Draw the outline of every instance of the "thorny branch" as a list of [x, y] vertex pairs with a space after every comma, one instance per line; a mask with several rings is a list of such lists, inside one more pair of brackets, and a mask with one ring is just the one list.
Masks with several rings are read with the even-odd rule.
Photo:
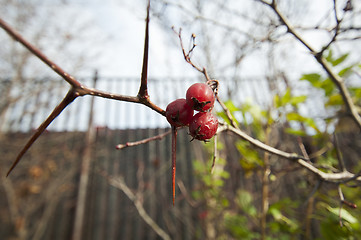
[[[165, 111], [150, 101], [147, 90], [148, 48], [149, 50], [149, 15], [150, 1], [148, 1], [146, 24], [143, 62], [140, 88], [137, 96], [132, 96], [120, 95], [102, 91], [84, 86], [73, 77], [49, 59], [38, 49], [27, 41], [9, 25], [0, 18], [0, 27], [4, 29], [7, 33], [41, 60], [58, 74], [72, 86], [63, 100], [40, 126], [21, 151], [8, 173], [9, 174], [18, 163], [22, 157], [31, 146], [52, 121], [74, 100], [78, 97], [87, 95], [94, 96], [116, 100], [142, 104], [148, 107], [162, 115], [165, 115]], [[318, 176], [320, 180], [339, 184], [351, 181], [361, 181], [361, 174], [353, 174], [341, 166], [341, 171], [328, 173], [320, 170], [306, 158], [293, 153], [288, 153], [270, 146], [255, 139], [243, 132], [238, 126], [230, 111], [220, 99], [217, 95], [217, 100], [224, 111], [231, 124], [222, 124], [219, 128], [218, 133], [225, 131], [229, 131], [249, 142], [256, 147], [274, 155], [293, 161]], [[281, 24], [287, 27], [288, 32], [294, 36], [300, 43], [304, 45], [315, 58], [327, 73], [339, 90], [346, 106], [355, 121], [361, 130], [361, 118], [358, 113], [343, 79], [332, 70], [329, 64], [323, 56], [324, 51], [328, 48], [335, 42], [340, 30], [340, 26], [342, 19], [339, 18], [335, 7], [334, 11], [336, 22], [335, 32], [332, 38], [320, 51], [316, 51], [312, 46], [301, 37], [291, 25], [286, 17], [282, 15], [278, 8], [275, 0], [268, 2], [261, 0], [256, 0], [271, 7], [280, 20]], [[159, 235], [168, 240], [169, 236], [160, 229], [147, 214], [139, 201], [133, 193], [129, 190], [121, 179], [116, 180], [109, 177], [110, 183], [118, 186], [135, 204], [139, 213], [147, 223], [151, 225]], [[184, 48], [181, 36], [181, 30], [179, 30], [178, 35], [185, 60], [188, 63], [195, 69], [204, 75], [207, 81], [211, 81], [206, 68], [200, 68], [193, 63], [190, 56], [196, 46], [195, 41], [195, 35], [192, 35], [192, 46], [187, 52]], [[152, 138], [133, 143], [133, 145], [141, 144], [164, 137], [163, 134]], [[118, 148], [122, 148], [132, 145], [129, 143], [125, 145], [118, 145]], [[173, 189], [173, 198], [175, 193]]]
[[147, 77], [148, 59], [149, 37], [149, 15], [150, 1], [148, 1], [146, 24], [145, 36], [144, 55], [140, 89], [137, 96], [129, 96], [116, 94], [107, 92], [84, 86], [71, 75], [65, 71], [52, 61], [39, 50], [25, 39], [8, 24], [0, 18], [0, 27], [4, 29], [13, 39], [21, 44], [42, 61], [71, 85], [71, 87], [68, 93], [62, 101], [53, 111], [46, 120], [42, 123], [20, 152], [7, 174], [7, 177], [19, 162], [23, 156], [31, 146], [50, 124], [69, 104], [78, 97], [87, 95], [94, 96], [116, 100], [142, 104], [157, 112], [162, 115], [165, 115], [165, 111], [150, 101], [147, 90]]

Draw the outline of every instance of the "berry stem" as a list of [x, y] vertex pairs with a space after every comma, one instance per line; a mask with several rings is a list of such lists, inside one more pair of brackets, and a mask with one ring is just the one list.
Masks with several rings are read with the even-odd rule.
[[177, 132], [177, 128], [173, 126], [172, 127], [172, 189], [173, 205], [174, 207], [175, 199], [175, 184], [176, 166], [176, 148]]

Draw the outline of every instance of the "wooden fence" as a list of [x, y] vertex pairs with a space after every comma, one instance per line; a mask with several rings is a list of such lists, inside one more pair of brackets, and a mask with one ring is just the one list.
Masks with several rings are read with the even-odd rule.
[[[36, 93], [32, 92], [13, 93], [13, 99], [20, 95], [28, 96], [25, 101], [8, 102], [7, 108], [0, 106], [0, 137], [1, 175], [2, 179], [0, 187], [0, 239], [52, 239], [56, 240], [69, 239], [160, 239], [159, 228], [172, 239], [205, 239], [206, 229], [202, 216], [203, 208], [192, 200], [192, 192], [198, 189], [199, 182], [194, 175], [192, 162], [196, 159], [206, 161], [211, 158], [198, 141], [191, 141], [186, 130], [181, 130], [178, 137], [177, 168], [177, 194], [175, 206], [172, 205], [170, 160], [171, 156], [170, 135], [161, 140], [116, 151], [115, 146], [120, 143], [132, 142], [163, 133], [169, 130], [163, 117], [158, 119], [148, 108], [146, 113], [139, 111], [145, 107], [127, 103], [136, 108], [128, 108], [122, 103], [98, 100], [92, 103], [91, 98], [84, 98], [74, 103], [55, 121], [50, 130], [44, 133], [29, 151], [10, 177], [5, 178], [4, 174], [34, 129], [44, 119], [65, 91], [62, 82], [40, 81], [30, 84], [33, 89], [42, 89]], [[225, 169], [231, 174], [224, 187], [230, 199], [236, 198], [236, 190], [241, 188], [252, 192], [256, 206], [260, 204], [262, 183], [256, 172], [250, 178], [240, 164], [241, 155], [234, 144], [236, 140], [232, 135], [225, 134], [220, 137], [224, 145], [223, 154], [227, 162]], [[306, 201], [308, 191], [298, 191], [293, 187], [302, 179], [312, 182], [313, 177], [304, 173], [295, 174], [283, 173], [271, 190], [271, 200], [275, 201], [283, 196]], [[154, 101], [163, 107], [173, 98], [183, 97], [186, 87], [193, 81], [187, 80], [162, 83], [154, 80], [153, 85]], [[261, 104], [266, 104], [267, 92], [273, 91], [266, 82], [261, 83], [252, 81], [245, 86], [243, 95], [238, 92], [234, 101], [242, 101], [256, 93], [263, 96], [260, 100]], [[112, 90], [121, 93], [126, 86], [131, 90], [130, 81], [112, 79], [107, 81], [98, 81], [97, 86], [105, 90]], [[299, 151], [295, 139], [289, 138], [280, 131], [277, 136], [275, 144], [284, 150]], [[356, 161], [359, 156], [356, 150], [361, 146], [360, 139], [346, 143], [349, 150], [346, 155]], [[278, 159], [273, 159], [272, 171], [295, 167], [292, 163]], [[84, 81], [90, 86], [93, 82], [89, 79]], [[316, 224], [314, 229], [316, 237], [318, 229]], [[344, 137], [344, 142], [354, 138]], [[147, 222], [147, 216], [153, 221]]]

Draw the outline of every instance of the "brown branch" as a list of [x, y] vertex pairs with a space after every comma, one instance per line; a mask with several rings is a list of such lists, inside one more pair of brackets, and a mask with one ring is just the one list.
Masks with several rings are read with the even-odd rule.
[[333, 36], [330, 41], [326, 44], [318, 54], [321, 55], [325, 52], [324, 51], [330, 47], [332, 43], [334, 43], [340, 32], [340, 26], [343, 19], [339, 19], [337, 10], [336, 1], [337, 0], [333, 0], [333, 8], [334, 16], [336, 24], [336, 26], [334, 28], [334, 32]]
[[147, 91], [147, 79], [148, 57], [149, 35], [149, 20], [150, 0], [148, 1], [145, 37], [144, 56], [140, 90], [136, 97], [116, 94], [106, 92], [92, 88], [89, 88], [83, 85], [72, 76], [66, 72], [46, 56], [41, 51], [26, 40], [22, 36], [3, 20], [0, 17], [0, 27], [4, 29], [7, 33], [31, 52], [69, 83], [72, 87], [65, 98], [63, 100], [53, 111], [47, 119], [43, 122], [35, 133], [20, 152], [7, 174], [7, 177], [13, 169], [18, 163], [22, 157], [37, 139], [49, 125], [76, 97], [80, 96], [89, 95], [122, 101], [131, 102], [142, 104], [148, 107], [162, 115], [165, 116], [165, 111], [150, 101]]
[[148, 107], [162, 115], [165, 116], [165, 110], [164, 110], [152, 102], [151, 102], [149, 98], [145, 100], [137, 96], [131, 96], [116, 94], [92, 88], [89, 88], [85, 86], [80, 87], [82, 88], [76, 89], [78, 92], [80, 96], [88, 95], [105, 98], [120, 101], [131, 102], [135, 103], [142, 104]]
[[0, 27], [4, 29], [14, 40], [19, 42], [20, 43], [32, 53], [36, 56], [47, 65], [63, 78], [67, 82], [74, 87], [81, 87], [81, 84], [72, 76], [66, 72], [56, 64], [49, 59], [38, 49], [26, 40], [17, 32], [9, 25], [3, 20], [0, 17]]
[[305, 158], [295, 153], [288, 153], [270, 146], [258, 140], [253, 138], [245, 133], [241, 130], [233, 127], [227, 124], [223, 124], [219, 128], [218, 132], [225, 131], [230, 131], [236, 134], [236, 135], [252, 144], [253, 146], [277, 156], [296, 162], [301, 166], [314, 174], [324, 181], [335, 183], [342, 183], [350, 181], [356, 181], [361, 182], [361, 176], [358, 174], [354, 174], [346, 170], [340, 172], [332, 173], [328, 173], [324, 172], [319, 169]]
[[149, 41], [149, 18], [150, 4], [150, 0], [148, 0], [147, 11], [146, 23], [145, 34], [144, 50], [143, 61], [141, 77], [141, 83], [140, 88], [138, 93], [138, 97], [141, 99], [149, 99], [147, 85], [148, 64]]
[[6, 176], [8, 176], [11, 172], [16, 166], [18, 164], [22, 157], [37, 139], [44, 131], [57, 116], [79, 95], [73, 90], [75, 89], [71, 88], [67, 94], [61, 102], [53, 111], [48, 117], [39, 127], [25, 145], [18, 155], [16, 159], [8, 171]]
[[[348, 111], [351, 115], [353, 119], [361, 130], [361, 118], [357, 111], [357, 110], [353, 102], [349, 92], [342, 78], [332, 70], [331, 66], [323, 56], [323, 50], [318, 52], [305, 40], [298, 34], [289, 22], [287, 18], [281, 13], [277, 7], [276, 3], [277, 2], [273, 0], [271, 4], [263, 0], [257, 0], [260, 2], [272, 8], [275, 13], [279, 18], [282, 24], [287, 27], [288, 32], [292, 34], [298, 41], [306, 47], [319, 63], [329, 76], [330, 78], [337, 87], [338, 88]], [[334, 38], [336, 39], [336, 35]]]
[[163, 138], [168, 135], [173, 131], [169, 130], [164, 133], [148, 138], [133, 142], [128, 142], [124, 144], [118, 144], [116, 147], [116, 149], [123, 149], [129, 147], [137, 146], [143, 144], [148, 143], [152, 141], [164, 139]]

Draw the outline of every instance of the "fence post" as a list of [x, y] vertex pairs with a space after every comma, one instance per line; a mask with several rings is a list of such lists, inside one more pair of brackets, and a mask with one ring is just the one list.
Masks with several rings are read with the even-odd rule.
[[[83, 230], [84, 222], [84, 216], [86, 204], [86, 200], [89, 177], [92, 154], [92, 150], [95, 142], [96, 137], [95, 130], [93, 126], [94, 98], [93, 96], [91, 99], [89, 115], [88, 126], [85, 139], [85, 145], [83, 153], [82, 158], [80, 173], [80, 178], [77, 197], [76, 211], [75, 213], [73, 234], [72, 239], [75, 240], [81, 239]], [[96, 70], [93, 79], [93, 88], [96, 88], [96, 83], [98, 79], [98, 74]]]

